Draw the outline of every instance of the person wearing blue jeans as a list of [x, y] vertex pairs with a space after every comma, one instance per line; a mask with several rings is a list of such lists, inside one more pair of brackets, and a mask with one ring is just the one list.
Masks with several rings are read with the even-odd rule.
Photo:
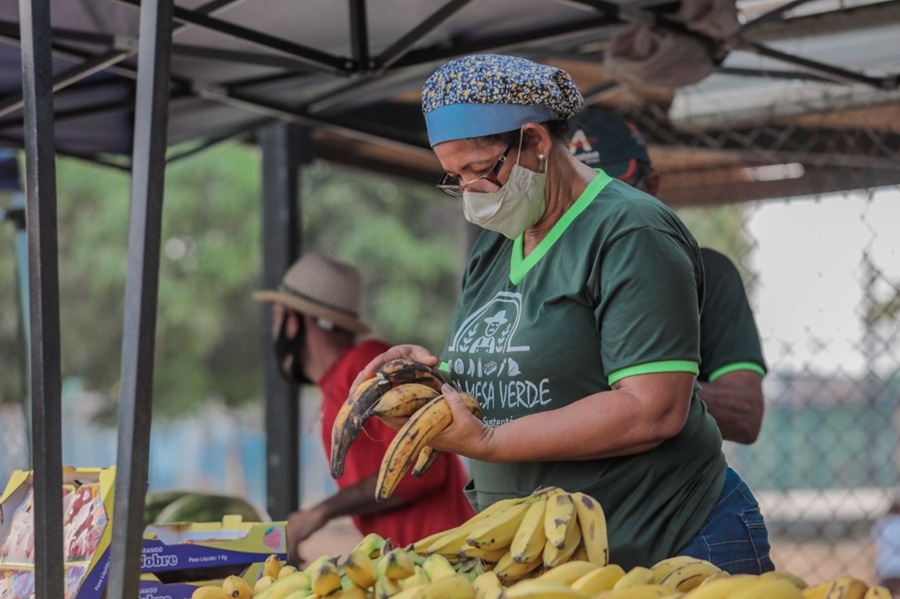
[[769, 555], [770, 549], [766, 526], [757, 501], [748, 487], [734, 470], [728, 466], [724, 488], [715, 506], [698, 534], [677, 553], [710, 561], [731, 574], [758, 574], [776, 569]]

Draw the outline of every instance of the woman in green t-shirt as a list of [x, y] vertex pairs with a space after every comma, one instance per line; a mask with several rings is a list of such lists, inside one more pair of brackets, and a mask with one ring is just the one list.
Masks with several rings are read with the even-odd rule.
[[[758, 573], [773, 569], [765, 526], [756, 501], [744, 483], [726, 464], [718, 428], [697, 397], [700, 303], [703, 296], [703, 267], [696, 241], [676, 215], [659, 201], [574, 159], [567, 143], [567, 121], [583, 107], [583, 100], [568, 72], [520, 58], [492, 54], [463, 57], [443, 65], [424, 83], [423, 106], [430, 142], [446, 173], [437, 187], [461, 200], [466, 219], [484, 229], [470, 256], [446, 345], [439, 358], [420, 346], [398, 345], [369, 364], [356, 379], [362, 382], [387, 360], [406, 356], [443, 369], [454, 383], [444, 389], [454, 422], [430, 444], [435, 448], [469, 457], [472, 480], [466, 492], [476, 509], [550, 485], [587, 493], [599, 500], [607, 516], [611, 561], [625, 567], [649, 565], [685, 550], [730, 572]], [[478, 397], [483, 413], [480, 419], [468, 413], [454, 388]]]

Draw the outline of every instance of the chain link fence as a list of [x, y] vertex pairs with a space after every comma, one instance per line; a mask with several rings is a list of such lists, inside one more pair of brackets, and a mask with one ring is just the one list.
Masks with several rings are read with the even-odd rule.
[[[773, 560], [778, 568], [789, 570], [814, 583], [848, 573], [874, 583], [890, 573], [876, 567], [891, 556], [876, 544], [878, 533], [891, 518], [900, 521], [898, 428], [900, 424], [900, 164], [900, 105], [893, 103], [840, 111], [823, 108], [785, 118], [779, 104], [759, 109], [753, 121], [736, 121], [724, 113], [703, 116], [702, 126], [678, 126], [656, 109], [629, 115], [647, 138], [655, 165], [662, 175], [661, 199], [675, 207], [702, 243], [729, 255], [741, 271], [756, 318], [769, 370], [764, 383], [766, 409], [760, 438], [750, 446], [725, 443], [729, 461], [756, 493], [769, 526]], [[900, 561], [900, 538], [894, 538], [893, 558]], [[701, 160], [708, 170], [696, 168]]]

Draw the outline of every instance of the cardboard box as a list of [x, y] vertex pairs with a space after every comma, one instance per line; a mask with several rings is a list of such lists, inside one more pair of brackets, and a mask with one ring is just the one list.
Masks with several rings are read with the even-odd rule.
[[225, 516], [221, 522], [158, 524], [148, 526], [144, 534], [141, 571], [145, 573], [154, 573], [178, 570], [189, 570], [239, 565], [244, 566], [257, 562], [263, 562], [270, 554], [278, 554], [281, 559], [286, 559], [286, 522], [243, 522], [241, 516]]
[[[218, 579], [188, 582], [165, 582], [154, 574], [141, 574], [139, 599], [190, 599], [194, 591], [200, 586], [215, 585], [220, 587], [225, 579]], [[260, 577], [264, 566], [264, 562], [257, 562], [247, 567], [241, 572], [237, 572], [252, 588]]]
[[[141, 580], [141, 598], [160, 597], [189, 597], [200, 581], [220, 580], [232, 574], [258, 577], [261, 567], [254, 573], [253, 564], [262, 564], [269, 555], [275, 554], [286, 560], [286, 522], [243, 522], [241, 516], [225, 516], [221, 522], [152, 525], [144, 532], [141, 565], [141, 574], [154, 574]], [[65, 467], [63, 472], [64, 496], [65, 597], [59, 599], [102, 599], [108, 578], [115, 469]], [[33, 471], [16, 471], [12, 475], [0, 500], [0, 599], [26, 599], [34, 593]]]
[[[65, 599], [99, 599], [106, 584], [108, 552], [110, 542], [113, 505], [114, 468], [80, 468], [64, 467], [63, 472], [63, 527], [65, 570]], [[0, 599], [29, 597], [34, 591], [34, 550], [33, 471], [18, 470], [13, 473], [0, 500]]]

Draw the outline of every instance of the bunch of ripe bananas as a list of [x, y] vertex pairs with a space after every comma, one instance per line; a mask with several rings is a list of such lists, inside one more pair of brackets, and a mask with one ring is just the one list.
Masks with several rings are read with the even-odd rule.
[[684, 599], [890, 599], [890, 592], [882, 586], [871, 586], [852, 576], [841, 576], [829, 582], [811, 587], [798, 577], [788, 572], [775, 571], [760, 575], [731, 575], [706, 561], [687, 556], [678, 556], [662, 560], [650, 567], [637, 566], [627, 571], [615, 564], [599, 565], [590, 561], [571, 559], [551, 568], [541, 568], [514, 582], [505, 584], [495, 569], [480, 560], [457, 556], [455, 565], [439, 553], [423, 556], [410, 548], [394, 548], [389, 540], [370, 533], [343, 558], [322, 555], [302, 571], [288, 565], [261, 577], [252, 591], [229, 586], [230, 576], [222, 586], [199, 587], [191, 599], [253, 598], [258, 599], [532, 599], [653, 599], [667, 597]]
[[281, 566], [277, 556], [270, 556], [254, 589], [246, 591], [250, 594], [223, 594], [223, 587], [211, 586], [198, 587], [191, 599], [221, 599], [227, 597], [265, 599], [313, 599], [326, 596], [330, 599], [369, 599], [395, 597], [415, 597], [425, 599], [445, 599], [462, 596], [474, 598], [473, 580], [486, 571], [479, 560], [458, 560], [455, 565], [441, 555], [423, 556], [414, 552], [411, 547], [404, 548], [394, 547], [391, 541], [373, 533], [363, 538], [345, 557], [338, 558], [327, 555], [320, 556], [301, 571], [291, 566]]
[[[414, 476], [422, 476], [438, 457], [439, 452], [428, 446], [428, 442], [449, 425], [452, 420], [448, 404], [444, 401], [441, 390], [444, 380], [438, 371], [427, 365], [408, 359], [397, 359], [384, 364], [373, 377], [362, 382], [347, 399], [340, 409], [333, 426], [331, 453], [331, 475], [335, 478], [342, 476], [347, 451], [370, 417], [408, 417], [407, 421], [394, 437], [382, 460], [376, 488], [376, 499], [383, 500], [390, 497], [405, 474], [411, 469]], [[464, 403], [473, 414], [480, 416], [482, 412], [477, 400], [469, 394], [461, 393]]]
[[[224, 579], [221, 586], [213, 585], [206, 585], [198, 587], [192, 594], [191, 599], [249, 599], [267, 596], [266, 591], [277, 581], [291, 578], [291, 583], [282, 583], [282, 588], [285, 589], [293, 585], [299, 578], [295, 575], [299, 571], [293, 566], [283, 564], [278, 555], [273, 554], [266, 559], [253, 586], [245, 579], [236, 575], [229, 576]], [[303, 572], [299, 572], [302, 578]]]
[[376, 534], [369, 534], [341, 559], [323, 554], [302, 570], [281, 563], [276, 555], [267, 560], [253, 590], [240, 577], [228, 577], [222, 586], [199, 587], [192, 599], [254, 598], [259, 599], [572, 599], [654, 599], [662, 596], [682, 599], [891, 599], [887, 588], [869, 585], [860, 579], [845, 575], [815, 586], [784, 570], [758, 575], [731, 575], [709, 562], [685, 555], [664, 559], [649, 567], [637, 566], [627, 570], [609, 561], [605, 516], [598, 502], [587, 496], [553, 487], [538, 490], [528, 497], [500, 501], [459, 526], [401, 548]]
[[608, 565], [609, 557], [606, 518], [598, 501], [580, 492], [570, 493], [556, 487], [541, 488], [527, 497], [503, 500], [495, 503], [458, 527], [430, 536], [415, 543], [413, 547], [417, 552], [427, 555], [442, 555], [451, 561], [462, 558], [477, 558], [488, 564], [501, 583], [507, 585], [529, 576], [541, 569], [548, 570], [574, 560], [600, 567]]

